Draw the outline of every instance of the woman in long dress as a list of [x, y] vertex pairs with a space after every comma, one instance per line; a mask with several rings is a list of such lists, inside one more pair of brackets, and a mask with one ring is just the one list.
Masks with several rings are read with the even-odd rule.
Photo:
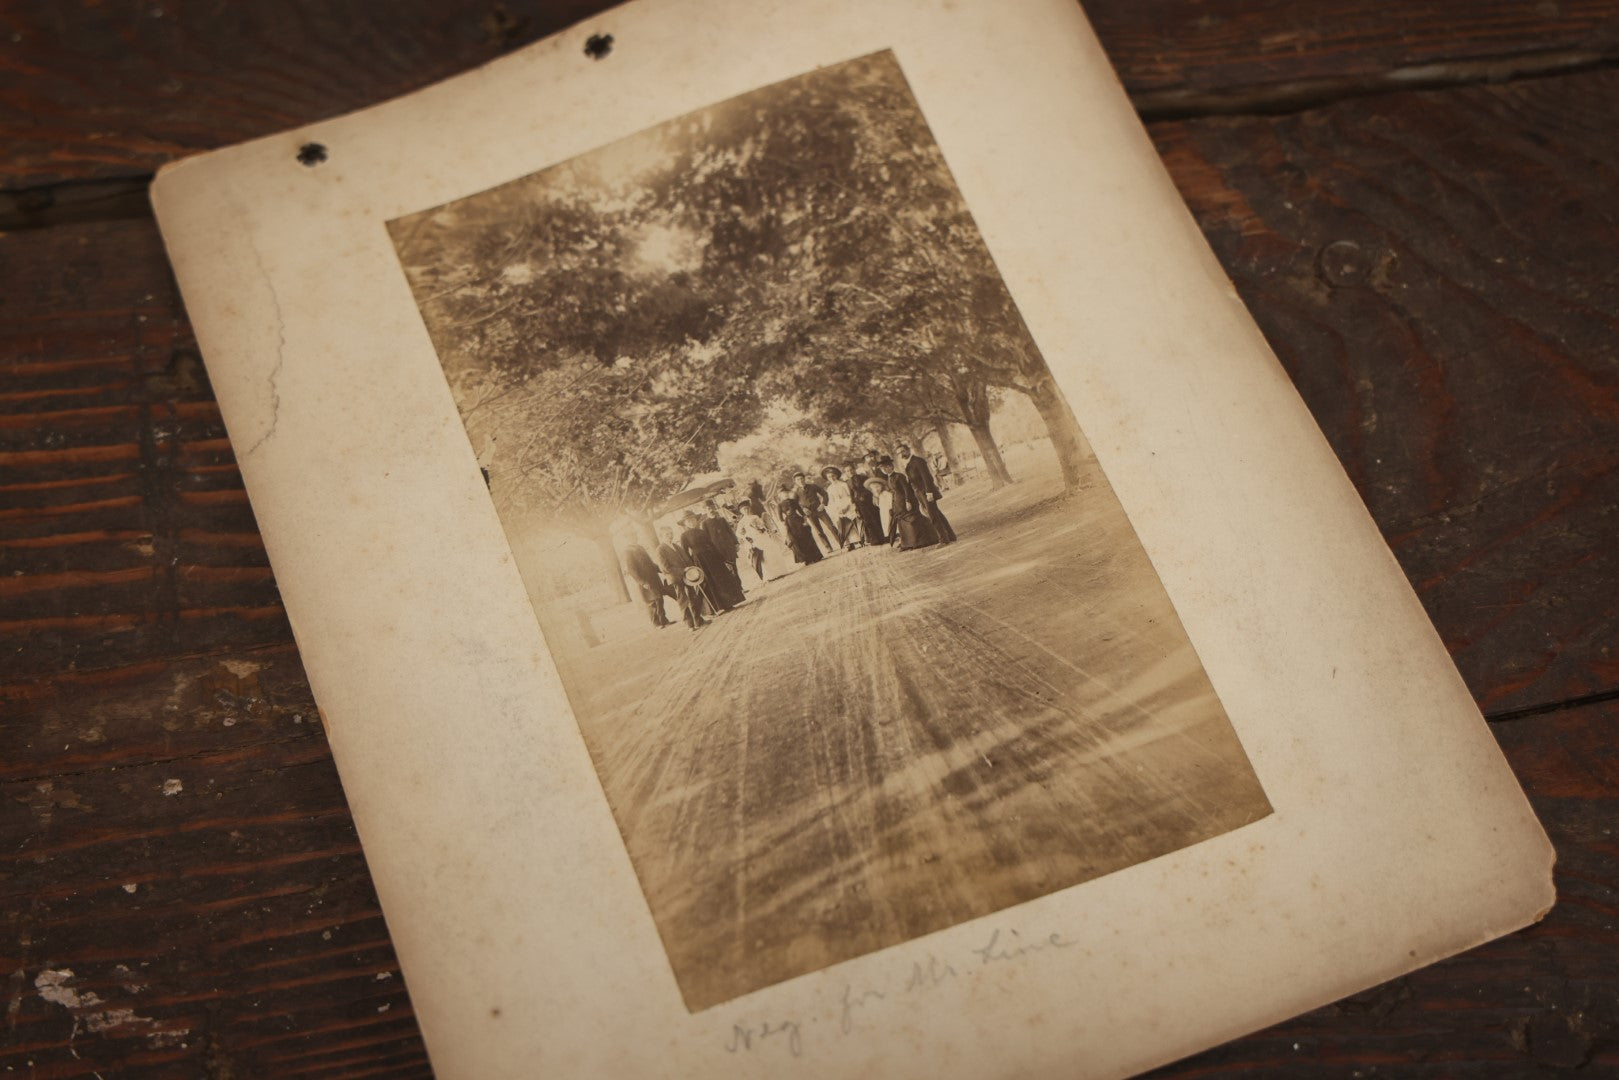
[[860, 540], [858, 529], [858, 516], [851, 485], [843, 476], [842, 470], [835, 466], [828, 466], [822, 470], [823, 486], [827, 493], [827, 511], [835, 526], [838, 545], [846, 551], [851, 550]]
[[891, 469], [892, 461], [885, 456], [880, 464], [891, 470], [885, 475], [890, 487], [892, 524], [891, 537], [900, 550], [908, 550], [938, 544], [939, 538], [932, 524], [920, 510], [918, 501], [913, 488], [904, 473]]
[[886, 543], [892, 534], [892, 494], [887, 483], [881, 475], [869, 477], [865, 484], [878, 517], [878, 524], [880, 528], [880, 534], [872, 544]]
[[860, 461], [850, 463], [848, 476], [857, 515], [859, 534], [865, 544], [875, 547], [884, 543], [886, 535], [882, 528], [880, 513], [874, 502], [869, 483], [872, 474], [864, 470]]
[[802, 507], [795, 498], [788, 497], [781, 500], [777, 508], [789, 541], [795, 562], [806, 565], [821, 561], [823, 556], [816, 543]]

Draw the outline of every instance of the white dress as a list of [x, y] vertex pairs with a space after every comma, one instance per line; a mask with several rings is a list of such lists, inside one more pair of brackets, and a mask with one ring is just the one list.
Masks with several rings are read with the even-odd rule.
[[892, 535], [892, 491], [886, 483], [881, 483], [874, 478], [867, 486], [873, 495], [873, 500], [879, 512], [884, 537]]
[[834, 519], [852, 519], [857, 516], [849, 483], [843, 480], [827, 480], [824, 485], [828, 494], [828, 513]]
[[764, 554], [763, 575], [766, 580], [791, 572], [796, 566], [791, 551], [769, 531], [763, 519], [757, 515], [745, 514], [738, 521], [738, 533]]

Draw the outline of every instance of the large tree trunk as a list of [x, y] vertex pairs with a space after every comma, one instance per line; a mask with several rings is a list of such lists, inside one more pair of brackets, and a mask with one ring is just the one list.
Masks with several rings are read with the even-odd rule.
[[981, 454], [993, 488], [998, 488], [1013, 481], [990, 429], [991, 408], [988, 387], [977, 382], [958, 386], [957, 399], [964, 422], [970, 431]]
[[934, 429], [930, 427], [911, 427], [907, 429], [904, 440], [911, 448], [913, 453], [926, 459], [927, 453], [925, 445], [926, 436]]
[[612, 584], [616, 601], [622, 603], [628, 603], [631, 599], [623, 569], [610, 531], [604, 527], [591, 534], [597, 545], [602, 558], [603, 568]]
[[1074, 491], [1081, 487], [1084, 474], [1084, 463], [1088, 455], [1085, 439], [1068, 404], [1050, 376], [1044, 376], [1036, 381], [1027, 393], [1044, 421], [1060, 464], [1065, 490]]
[[993, 487], [998, 488], [1012, 482], [1011, 477], [991, 432], [987, 420], [980, 423], [968, 423], [967, 426], [973, 437], [982, 457]]
[[957, 454], [950, 433], [950, 424], [942, 421], [936, 428], [949, 471], [953, 478], [953, 482], [959, 484], [963, 479]]

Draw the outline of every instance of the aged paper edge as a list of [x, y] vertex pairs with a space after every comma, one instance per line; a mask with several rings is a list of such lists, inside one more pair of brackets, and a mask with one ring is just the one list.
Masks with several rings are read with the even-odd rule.
[[[287, 536], [301, 525], [294, 495], [287, 490], [295, 460], [277, 468], [277, 455], [291, 456], [268, 435], [283, 419], [280, 410], [292, 412], [308, 404], [307, 392], [288, 390], [288, 401], [265, 402], [264, 383], [276, 394], [275, 380], [289, 359], [302, 366], [308, 359], [308, 346], [294, 342], [288, 326], [303, 322], [304, 307], [280, 302], [287, 262], [274, 262], [269, 270], [262, 248], [276, 246], [264, 231], [286, 222], [291, 214], [332, 221], [338, 209], [353, 215], [358, 205], [352, 200], [339, 206], [310, 193], [295, 173], [289, 181], [261, 181], [255, 176], [305, 139], [327, 139], [347, 156], [357, 143], [391, 134], [383, 127], [410, 98], [397, 103], [189, 161], [164, 171], [153, 191], [159, 214], [234, 443], [246, 447], [241, 465], [278, 574], [288, 595], [288, 608], [315, 687], [337, 721], [331, 738], [368, 851], [377, 853], [372, 866], [436, 1063], [444, 1074], [496, 1075], [487, 1068], [518, 1067], [524, 1060], [524, 1043], [485, 1037], [483, 1048], [468, 1045], [478, 1037], [469, 1012], [450, 998], [468, 987], [431, 938], [444, 917], [415, 880], [408, 862], [393, 858], [400, 826], [388, 820], [399, 770], [368, 761], [388, 731], [383, 718], [368, 716], [345, 690], [341, 663], [322, 662], [326, 653], [340, 661], [346, 654], [330, 637], [331, 628], [300, 583], [309, 574], [307, 556]], [[1312, 508], [1350, 535], [1350, 540], [1321, 559], [1315, 569], [1346, 562], [1377, 585], [1381, 595], [1402, 594], [1403, 601], [1382, 614], [1387, 623], [1399, 622], [1402, 635], [1418, 643], [1421, 657], [1410, 665], [1415, 683], [1433, 688], [1426, 712], [1439, 717], [1472, 751], [1471, 771], [1483, 770], [1497, 823], [1510, 831], [1519, 852], [1509, 876], [1517, 886], [1516, 898], [1461, 925], [1432, 926], [1414, 955], [1378, 960], [1350, 949], [1348, 958], [1312, 978], [1294, 973], [1292, 994], [1241, 1018], [1206, 1017], [1201, 1028], [1187, 1023], [1178, 1038], [1148, 1023], [1104, 1024], [1104, 1029], [1134, 1040], [1139, 1049], [1121, 1054], [1116, 1045], [1101, 1058], [1065, 1041], [1061, 1055], [1021, 1039], [1014, 1043], [1023, 1065], [1074, 1071], [1084, 1058], [1097, 1075], [1117, 1075], [1179, 1057], [1212, 1043], [1339, 997], [1515, 929], [1543, 915], [1550, 902], [1550, 851], [1466, 692], [1393, 559], [1277, 363], [1259, 337], [1170, 184], [1076, 9], [1067, 3], [1043, 2], [1000, 7], [991, 26], [979, 7], [967, 14], [981, 30], [977, 40], [1004, 58], [1009, 41], [1022, 49], [1024, 75], [1038, 86], [1039, 100], [1065, 102], [1052, 124], [1075, 120], [1119, 154], [1117, 188], [1146, 185], [1137, 199], [1156, 204], [1131, 210], [1132, 224], [1151, 223], [1156, 241], [1170, 249], [1159, 303], [1185, 303], [1218, 320], [1218, 299], [1230, 302], [1226, 323], [1209, 336], [1231, 355], [1241, 377], [1234, 382], [1279, 408], [1263, 415], [1275, 441], [1294, 450], [1302, 463], [1282, 471], [1287, 479], [1325, 481], [1326, 495], [1311, 497]], [[1008, 283], [1042, 342], [1105, 339], [1105, 328], [1067, 326], [1040, 288], [1056, 279], [1071, 285], [1090, 276], [1070, 262], [1046, 259], [1042, 267], [1059, 275], [1045, 280], [1029, 267], [1042, 261], [1017, 244], [1028, 232], [1006, 214], [1007, 178], [970, 138], [974, 115], [1004, 119], [1016, 94], [983, 95], [992, 102], [975, 113], [974, 106], [943, 90], [936, 70], [942, 57], [952, 56], [948, 38], [962, 30], [954, 5], [893, 1], [851, 14], [811, 5], [721, 3], [703, 6], [704, 16], [730, 22], [733, 47], [773, 25], [797, 24], [828, 60], [887, 45], [895, 47], [992, 247], [1008, 276]], [[1221, 682], [1242, 681], [1231, 673], [1253, 641], [1222, 642], [1212, 628], [1208, 597], [1199, 595], [1198, 574], [1208, 577], [1208, 554], [1189, 542], [1176, 543], [1166, 525], [1188, 505], [1195, 506], [1194, 521], [1218, 521], [1222, 512], [1177, 496], [1175, 485], [1141, 461], [1123, 426], [1142, 417], [1139, 402], [1154, 395], [1130, 394], [1131, 380], [1114, 370], [1088, 380], [1069, 367], [1058, 376], [1180, 611], [1195, 613], [1187, 628], [1229, 708], [1231, 700]], [[576, 91], [597, 102], [603, 88], [581, 89], [588, 77], [572, 69], [576, 44], [599, 27], [627, 43], [653, 33], [674, 56], [650, 57], [620, 47], [613, 78], [668, 88], [671, 77], [715, 48], [728, 55], [724, 44], [704, 35], [694, 8], [672, 3], [639, 3], [603, 15], [514, 56], [417, 95], [416, 132], [423, 130], [422, 110], [440, 112], [440, 118], [476, 105], [482, 96], [499, 97], [502, 85], [554, 84], [564, 97]], [[613, 118], [574, 142], [574, 153], [628, 132], [637, 105], [615, 100], [605, 112]], [[762, 72], [781, 78], [804, 69], [802, 52], [773, 66], [740, 64], [729, 76], [741, 91], [770, 80]], [[1198, 860], [1198, 854], [1176, 855], [1115, 875], [1137, 887], [1175, 874]], [[236, 235], [220, 235], [219, 190], [253, 194]], [[947, 1056], [959, 1065], [1007, 1063], [1006, 1058], [985, 1059], [978, 1054], [1007, 1046], [991, 1032], [979, 1031], [961, 1054]], [[1028, 1012], [1072, 994], [1043, 993], [1031, 985], [1020, 992], [1021, 1007], [1005, 1017], [1027, 1035]], [[913, 1037], [943, 1034], [932, 1025], [909, 1016], [889, 1040], [890, 1047], [914, 1047]], [[1251, 736], [1266, 747], [1248, 692], [1237, 693], [1243, 713], [1232, 718], [1247, 745]], [[787, 986], [759, 992], [746, 1000], [746, 1008], [797, 996], [804, 982], [827, 983], [827, 979], [807, 976]], [[937, 939], [967, 937], [948, 931], [839, 968], [866, 968], [890, 953], [920, 954]], [[1076, 898], [1067, 896], [1032, 902], [1014, 914], [1034, 924]], [[745, 1062], [700, 1052], [688, 1036], [675, 1039], [688, 1047], [688, 1068], [702, 1071], [704, 1059], [741, 1069]], [[1269, 754], [1255, 764], [1268, 790], [1288, 763]], [[601, 797], [587, 764], [568, 795], [585, 799]], [[240, 270], [243, 255], [256, 259], [263, 277], [259, 285], [221, 270]], [[886, 1060], [881, 1044], [870, 1055], [835, 1055], [843, 1064], [858, 1067]], [[1116, 882], [1099, 889], [1083, 886], [1069, 892], [1113, 898], [1123, 886]], [[1089, 176], [1080, 183], [1090, 193], [1108, 188], [1107, 179]], [[634, 1053], [609, 1059], [645, 1067], [653, 1058]], [[1030, 61], [1033, 33], [1053, 39]], [[759, 1060], [752, 1066], [764, 1073], [794, 1064]], [[1299, 804], [1290, 798], [1277, 817], [1297, 818]], [[436, 195], [424, 194], [406, 210], [431, 205]], [[323, 527], [345, 519], [314, 514], [315, 523]], [[457, 486], [451, 499], [468, 503], [465, 484]], [[575, 1062], [600, 1060], [578, 1049], [571, 1052]], [[981, 78], [990, 65], [966, 65], [971, 75]], [[1184, 442], [1165, 455], [1185, 462]], [[492, 176], [509, 167], [497, 162], [483, 166]], [[705, 1023], [674, 1018], [690, 1032]], [[920, 83], [907, 60], [928, 70]], [[569, 150], [551, 147], [549, 158], [560, 161]], [[378, 220], [389, 213], [372, 205], [365, 211]], [[468, 452], [451, 463], [465, 470], [471, 459]], [[1278, 673], [1271, 673], [1273, 689], [1288, 682]], [[1058, 149], [1047, 163], [1073, 158]], [[444, 190], [444, 180], [421, 186], [430, 191]], [[1525, 891], [1531, 871], [1541, 887]], [[657, 992], [620, 987], [631, 996]], [[582, 752], [561, 768], [577, 769]], [[376, 160], [387, 160], [387, 151], [371, 148]], [[923, 1063], [924, 1054], [905, 1062], [908, 1068]], [[1221, 851], [1232, 847], [1221, 840], [1209, 842]], [[484, 530], [479, 539], [504, 543]], [[1047, 979], [1047, 992], [1063, 983]], [[255, 237], [244, 251], [241, 236]], [[851, 27], [852, 18], [862, 19], [865, 27]], [[1041, 130], [1031, 120], [1024, 133]], [[1049, 205], [1052, 193], [1040, 192]], [[1198, 393], [1188, 384], [1189, 399]], [[613, 905], [622, 915], [626, 905]]]

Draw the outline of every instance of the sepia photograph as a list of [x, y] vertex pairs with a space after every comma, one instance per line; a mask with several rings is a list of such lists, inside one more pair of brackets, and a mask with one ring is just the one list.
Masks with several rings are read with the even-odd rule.
[[491, 189], [388, 222], [393, 246], [434, 346], [685, 1004], [693, 1012], [1134, 866], [1265, 818], [1272, 807], [1174, 608], [1047, 363], [1083, 368], [1086, 356], [1044, 356], [1025, 323], [894, 55], [886, 51], [819, 69], [712, 105]]

